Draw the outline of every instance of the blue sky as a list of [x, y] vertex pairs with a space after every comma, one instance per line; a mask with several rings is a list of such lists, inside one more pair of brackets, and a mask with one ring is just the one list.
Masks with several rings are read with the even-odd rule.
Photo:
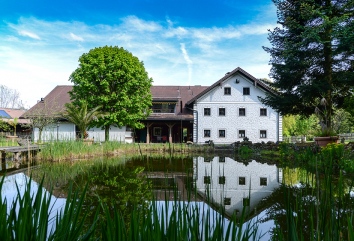
[[237, 67], [242, 68], [257, 78], [268, 78], [270, 68], [269, 63], [270, 56], [263, 50], [261, 46], [270, 46], [267, 36], [267, 30], [276, 27], [276, 10], [271, 0], [254, 0], [250, 1], [232, 0], [127, 0], [76, 1], [72, 0], [51, 1], [36, 0], [0, 0], [0, 83], [20, 92], [21, 98], [28, 107], [33, 105], [57, 85], [69, 85], [68, 77], [78, 66], [78, 58], [93, 48], [107, 45], [123, 47], [144, 62], [145, 68], [154, 81], [154, 85], [211, 85], [226, 73]]

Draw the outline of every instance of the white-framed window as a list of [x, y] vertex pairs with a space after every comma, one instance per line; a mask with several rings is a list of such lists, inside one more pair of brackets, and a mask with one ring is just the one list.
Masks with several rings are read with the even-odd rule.
[[225, 197], [224, 200], [224, 205], [231, 205], [231, 198], [227, 197]]
[[260, 177], [260, 186], [267, 186], [267, 178], [263, 177]]
[[260, 138], [267, 138], [267, 131], [265, 130], [260, 130]]
[[226, 130], [224, 129], [220, 129], [219, 132], [219, 138], [225, 138], [226, 136]]
[[205, 129], [204, 132], [204, 137], [208, 138], [209, 137], [210, 139], [211, 134], [211, 130], [209, 129]]
[[248, 198], [243, 198], [243, 206], [246, 207], [250, 206], [250, 198], [246, 197]]
[[246, 116], [246, 109], [242, 107], [243, 108], [239, 108], [239, 116]]
[[226, 114], [226, 109], [224, 107], [220, 107], [222, 108], [219, 108], [219, 116], [225, 116]]
[[267, 109], [265, 108], [260, 108], [260, 116], [267, 116]]
[[245, 135], [245, 130], [239, 130], [238, 132], [238, 136], [239, 138], [243, 138], [247, 135]]
[[211, 114], [211, 108], [204, 108], [204, 116], [210, 116]]
[[204, 184], [210, 184], [211, 182], [211, 177], [209, 176], [204, 176]]
[[224, 87], [224, 95], [231, 95], [231, 87]]
[[250, 88], [248, 87], [244, 87], [243, 90], [243, 95], [250, 95]]
[[246, 178], [244, 177], [239, 177], [238, 182], [239, 185], [246, 185]]
[[224, 185], [226, 182], [226, 177], [224, 176], [219, 176], [219, 184], [220, 184]]

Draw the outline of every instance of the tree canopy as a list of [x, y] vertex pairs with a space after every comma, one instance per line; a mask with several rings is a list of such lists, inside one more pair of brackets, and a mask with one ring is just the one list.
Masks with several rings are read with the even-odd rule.
[[277, 8], [277, 14], [279, 27], [269, 31], [268, 39], [273, 47], [263, 47], [271, 56], [270, 64], [272, 65], [270, 76], [274, 81], [271, 86], [279, 91], [278, 95], [268, 95], [260, 100], [265, 104], [272, 107], [282, 114], [299, 114], [303, 116], [309, 116], [314, 113], [315, 107], [321, 108], [320, 103], [324, 98], [326, 105], [321, 107], [327, 109], [325, 118], [328, 128], [332, 128], [332, 117], [334, 109], [342, 107], [345, 99], [352, 94], [354, 83], [354, 18], [353, 14], [354, 6], [353, 0], [272, 0]]
[[126, 50], [120, 47], [105, 46], [92, 49], [87, 53], [84, 53], [79, 59], [79, 66], [71, 75], [69, 80], [74, 84], [73, 89], [70, 94], [74, 104], [78, 104], [82, 100], [87, 101], [88, 108], [91, 109], [97, 106], [101, 106], [100, 110], [106, 114], [98, 119], [94, 125], [105, 128], [105, 140], [109, 140], [109, 129], [110, 125], [115, 125], [119, 127], [128, 126], [135, 128], [142, 128], [143, 124], [138, 121], [147, 117], [150, 113], [152, 102], [152, 97], [150, 92], [150, 88], [152, 84], [152, 79], [148, 77], [147, 73], [142, 62], [136, 57]]

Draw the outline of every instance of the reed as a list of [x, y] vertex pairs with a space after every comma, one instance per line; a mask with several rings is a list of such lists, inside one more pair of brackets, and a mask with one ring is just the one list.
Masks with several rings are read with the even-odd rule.
[[[103, 205], [104, 214], [102, 218], [98, 213], [99, 209], [89, 225], [84, 225], [87, 216], [83, 209], [86, 189], [80, 194], [69, 189], [65, 207], [54, 215], [51, 203], [52, 196], [44, 190], [42, 181], [36, 194], [31, 191], [31, 178], [26, 185], [25, 193], [22, 195], [17, 187], [18, 196], [9, 207], [6, 199], [1, 198], [0, 209], [0, 240], [117, 240], [155, 240], [257, 240], [257, 228], [253, 223], [245, 228], [241, 228], [242, 219], [236, 219], [226, 222], [223, 216], [208, 208], [189, 202], [181, 202], [177, 200], [170, 202], [166, 201], [160, 202], [152, 199], [146, 213], [142, 212], [141, 205], [134, 205], [128, 227], [126, 221], [116, 207], [112, 211]], [[1, 179], [0, 187], [1, 189], [5, 178]]]

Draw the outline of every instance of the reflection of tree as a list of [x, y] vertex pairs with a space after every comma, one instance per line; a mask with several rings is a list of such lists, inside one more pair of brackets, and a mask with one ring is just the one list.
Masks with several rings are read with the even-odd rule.
[[[119, 212], [120, 212], [126, 223], [128, 225], [130, 221], [130, 216], [134, 207], [140, 209], [144, 212], [146, 209], [148, 204], [147, 200], [151, 200], [152, 196], [151, 185], [142, 174], [144, 167], [126, 167], [122, 165], [117, 166], [99, 165], [101, 166], [96, 165], [74, 178], [74, 182], [78, 188], [84, 187], [87, 182], [88, 188], [85, 200], [84, 208], [84, 212], [92, 222], [97, 209], [101, 205], [111, 211], [115, 208]], [[105, 214], [98, 215], [103, 218]]]
[[319, 188], [308, 185], [289, 186], [283, 185], [269, 196], [260, 202], [258, 208], [266, 209], [267, 216], [260, 221], [265, 222], [270, 220], [274, 220], [276, 225], [272, 230], [273, 240], [292, 240], [293, 237], [297, 237], [300, 240], [327, 240], [325, 236], [333, 237], [333, 240], [340, 240], [339, 236], [347, 237], [348, 227], [348, 217], [353, 213], [354, 205], [354, 201], [347, 192], [344, 194], [341, 184], [333, 185], [326, 180], [322, 180], [326, 183]]

